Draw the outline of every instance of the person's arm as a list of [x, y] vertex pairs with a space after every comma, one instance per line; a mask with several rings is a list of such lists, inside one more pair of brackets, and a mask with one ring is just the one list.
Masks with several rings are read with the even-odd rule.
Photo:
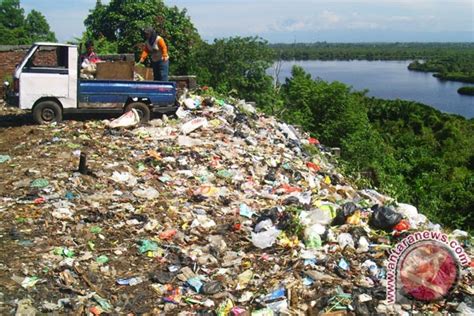
[[162, 60], [165, 61], [169, 59], [167, 46], [163, 38], [161, 37], [159, 37], [158, 41], [158, 45], [160, 49], [162, 56]]
[[147, 57], [149, 53], [147, 45], [144, 45], [144, 49], [143, 50], [140, 58], [139, 63], [144, 63], [144, 62]]

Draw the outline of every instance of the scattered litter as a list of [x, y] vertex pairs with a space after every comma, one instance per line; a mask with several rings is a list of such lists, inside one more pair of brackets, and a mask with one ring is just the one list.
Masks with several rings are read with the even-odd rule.
[[[69, 121], [53, 126], [25, 126], [25, 136], [0, 158], [3, 181], [0, 186], [0, 229], [2, 253], [0, 269], [5, 277], [0, 277], [0, 303], [1, 313], [28, 315], [47, 313], [100, 315], [109, 314], [219, 315], [224, 316], [310, 315], [447, 314], [458, 312], [468, 314], [472, 311], [472, 265], [461, 269], [457, 286], [448, 300], [403, 306], [398, 304], [388, 305], [385, 298], [390, 250], [410, 233], [427, 230], [444, 233], [459, 243], [471, 258], [473, 243], [470, 234], [462, 230], [445, 231], [441, 226], [431, 222], [412, 205], [401, 203], [372, 189], [355, 189], [333, 163], [334, 156], [316, 139], [296, 128], [258, 112], [253, 103], [186, 94], [175, 117], [153, 119], [148, 126], [138, 127], [139, 117], [133, 110], [113, 121]], [[85, 175], [76, 171], [82, 153], [87, 153], [89, 174]], [[313, 155], [303, 149], [307, 146], [319, 146]]]

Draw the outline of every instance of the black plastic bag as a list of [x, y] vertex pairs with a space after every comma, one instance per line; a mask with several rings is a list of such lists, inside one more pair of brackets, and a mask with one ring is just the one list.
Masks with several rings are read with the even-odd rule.
[[403, 216], [399, 213], [398, 213], [387, 207], [383, 207], [375, 204], [372, 208], [373, 212], [371, 217], [369, 221], [369, 225], [374, 228], [379, 229], [386, 230], [390, 230], [400, 222]]

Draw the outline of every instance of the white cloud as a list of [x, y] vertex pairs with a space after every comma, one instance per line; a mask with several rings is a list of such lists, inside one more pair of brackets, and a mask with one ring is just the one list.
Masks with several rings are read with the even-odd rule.
[[341, 16], [333, 12], [326, 10], [325, 10], [320, 14], [319, 15], [319, 19], [321, 19], [321, 23], [322, 22], [326, 24], [333, 25], [340, 23], [338, 22], [341, 22], [342, 18]]

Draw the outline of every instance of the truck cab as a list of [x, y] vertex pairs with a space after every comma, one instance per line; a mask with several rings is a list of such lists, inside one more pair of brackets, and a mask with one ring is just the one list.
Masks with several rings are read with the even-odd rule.
[[52, 43], [35, 43], [29, 50], [22, 61], [15, 70], [13, 76], [13, 87], [7, 90], [7, 104], [31, 111], [36, 122], [41, 124], [61, 121], [64, 113], [122, 113], [136, 108], [143, 122], [148, 121], [153, 112], [166, 113], [174, 112], [177, 108], [176, 95], [176, 82], [139, 81], [119, 80], [84, 80], [79, 77], [80, 72], [79, 51], [76, 45]]

